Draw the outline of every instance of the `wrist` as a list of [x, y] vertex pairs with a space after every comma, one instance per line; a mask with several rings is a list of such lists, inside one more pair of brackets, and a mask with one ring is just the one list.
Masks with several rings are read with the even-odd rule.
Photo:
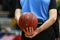
[[42, 27], [38, 27], [37, 29], [38, 33], [42, 32], [43, 30], [43, 28]]
[[37, 33], [40, 33], [41, 31], [40, 27], [39, 29], [38, 27], [36, 30]]

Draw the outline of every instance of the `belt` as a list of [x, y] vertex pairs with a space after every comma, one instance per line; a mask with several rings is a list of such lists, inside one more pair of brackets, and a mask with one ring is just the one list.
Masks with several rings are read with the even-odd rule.
[[38, 20], [38, 24], [43, 24], [44, 23], [43, 20], [39, 19]]

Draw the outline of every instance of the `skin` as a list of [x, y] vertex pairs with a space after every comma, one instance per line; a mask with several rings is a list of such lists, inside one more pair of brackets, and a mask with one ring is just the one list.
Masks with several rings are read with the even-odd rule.
[[[29, 31], [27, 27], [26, 30], [23, 29], [24, 32], [25, 32], [25, 35], [26, 37], [31, 38], [35, 37], [37, 35], [41, 32], [49, 28], [50, 26], [53, 25], [54, 22], [56, 21], [57, 18], [57, 9], [51, 9], [49, 10], [49, 19], [45, 22], [39, 28], [36, 28], [36, 30], [33, 30], [33, 28], [29, 27]], [[17, 9], [15, 10], [15, 17], [18, 22], [19, 18], [21, 16], [21, 9]], [[47, 24], [48, 24], [48, 25]], [[27, 31], [26, 30], [27, 30]]]
[[56, 0], [57, 5], [60, 5], [60, 0]]

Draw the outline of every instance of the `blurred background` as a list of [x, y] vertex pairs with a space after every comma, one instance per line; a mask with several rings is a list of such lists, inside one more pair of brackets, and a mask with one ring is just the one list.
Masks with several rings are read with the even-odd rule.
[[0, 40], [21, 40], [21, 31], [18, 26], [15, 18], [14, 19], [14, 15], [16, 4], [16, 0], [0, 0]]
[[[0, 0], [0, 40], [5, 37], [4, 36], [6, 37], [9, 36], [10, 34], [10, 39], [12, 40], [12, 39], [16, 37], [17, 38], [20, 38], [21, 36], [21, 31], [18, 26], [15, 18], [14, 17], [15, 10], [16, 8], [15, 9], [16, 5], [16, 0]], [[59, 26], [58, 24], [58, 28], [57, 28], [59, 31], [59, 35], [58, 33], [59, 37], [60, 37], [60, 30], [59, 30], [60, 28], [60, 0], [56, 0], [57, 7], [58, 13], [58, 21], [57, 19]], [[6, 34], [7, 36], [5, 36]], [[19, 40], [21, 39], [17, 39]], [[11, 39], [11, 37], [12, 37], [12, 38]], [[3, 40], [4, 40], [5, 39], [3, 39]], [[6, 40], [7, 40], [7, 39], [6, 38]], [[14, 39], [14, 40], [15, 40], [16, 39]], [[59, 38], [59, 40], [60, 40], [60, 39]]]

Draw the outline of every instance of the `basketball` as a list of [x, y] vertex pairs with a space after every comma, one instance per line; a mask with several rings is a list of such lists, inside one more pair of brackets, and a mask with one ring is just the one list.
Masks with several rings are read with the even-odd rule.
[[21, 15], [19, 19], [18, 24], [21, 30], [22, 29], [26, 29], [28, 27], [33, 27], [34, 31], [36, 29], [38, 22], [37, 18], [36, 17], [33, 13], [29, 12], [25, 12], [25, 13]]

